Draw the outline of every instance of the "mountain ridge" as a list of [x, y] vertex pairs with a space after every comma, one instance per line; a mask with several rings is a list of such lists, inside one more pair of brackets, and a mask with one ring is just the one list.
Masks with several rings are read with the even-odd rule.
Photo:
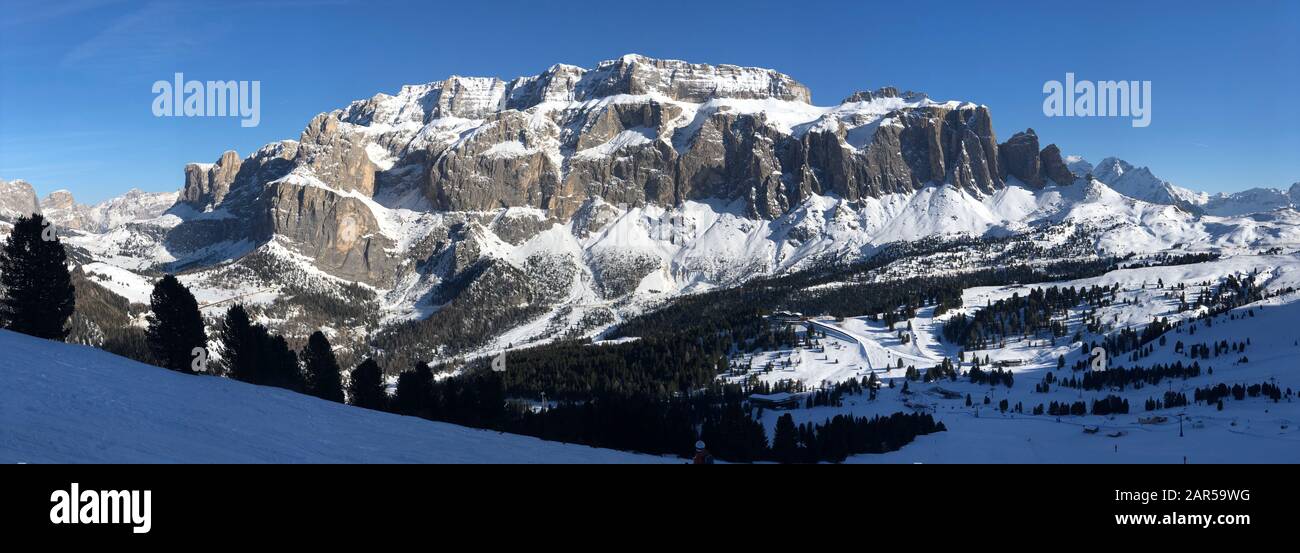
[[1126, 196], [1154, 203], [1173, 205], [1199, 215], [1226, 216], [1238, 216], [1300, 206], [1300, 183], [1295, 183], [1287, 190], [1260, 187], [1250, 188], [1236, 192], [1211, 194], [1181, 187], [1155, 176], [1147, 166], [1139, 167], [1115, 156], [1105, 158], [1095, 166], [1079, 156], [1070, 156], [1069, 166], [1077, 173], [1092, 175]]

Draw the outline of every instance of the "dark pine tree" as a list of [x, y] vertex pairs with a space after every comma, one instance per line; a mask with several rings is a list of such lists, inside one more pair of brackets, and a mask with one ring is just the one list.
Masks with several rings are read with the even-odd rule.
[[227, 311], [220, 328], [219, 335], [223, 348], [223, 365], [226, 375], [234, 379], [257, 384], [264, 384], [265, 379], [258, 369], [260, 363], [267, 360], [259, 360], [259, 347], [256, 334], [247, 312], [242, 304], [236, 304]]
[[74, 289], [67, 266], [66, 252], [51, 227], [47, 228], [45, 220], [40, 214], [19, 218], [0, 251], [0, 325], [13, 331], [51, 340], [64, 340], [68, 334], [67, 324], [75, 308]]
[[220, 329], [220, 336], [223, 346], [223, 363], [228, 377], [255, 384], [275, 386], [300, 392], [304, 391], [304, 380], [298, 361], [298, 357], [283, 337], [271, 334], [264, 326], [252, 323], [245, 308], [241, 305], [235, 305], [228, 310]]
[[192, 373], [202, 365], [198, 361], [201, 355], [206, 361], [206, 337], [203, 321], [195, 298], [173, 275], [167, 275], [156, 284], [151, 295], [151, 309], [146, 334], [152, 353], [160, 366], [181, 372]]
[[773, 457], [779, 462], [784, 463], [798, 462], [801, 454], [798, 450], [798, 431], [790, 413], [784, 413], [777, 421], [774, 433], [772, 448]]
[[377, 410], [386, 410], [388, 403], [388, 398], [384, 388], [382, 371], [375, 359], [367, 359], [352, 370], [349, 386], [349, 393], [352, 405]]
[[396, 411], [404, 415], [432, 418], [433, 414], [432, 406], [433, 376], [431, 368], [426, 363], [419, 363], [415, 369], [404, 371], [399, 375], [396, 388], [396, 393], [393, 401]]
[[328, 400], [343, 403], [344, 397], [341, 381], [340, 368], [329, 342], [322, 332], [316, 331], [310, 336], [307, 344], [302, 352], [301, 357], [307, 380], [306, 393]]
[[[290, 348], [287, 342], [282, 336], [276, 335], [272, 336], [268, 334], [263, 341], [263, 356], [265, 361], [267, 384], [284, 388], [299, 392], [305, 392], [305, 380], [299, 362], [298, 354]], [[265, 331], [262, 326], [258, 325], [253, 328]]]

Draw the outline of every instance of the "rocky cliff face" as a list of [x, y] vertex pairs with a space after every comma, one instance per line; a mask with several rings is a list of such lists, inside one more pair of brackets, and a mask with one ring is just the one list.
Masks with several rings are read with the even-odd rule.
[[855, 200], [910, 193], [930, 185], [949, 184], [979, 197], [998, 191], [1009, 173], [1033, 186], [1073, 181], [1053, 145], [1040, 151], [1032, 130], [999, 145], [987, 107], [967, 103], [934, 101], [922, 94], [887, 88], [855, 93], [834, 107], [814, 106], [808, 88], [786, 75], [768, 69], [698, 64], [631, 55], [585, 68], [558, 64], [538, 75], [513, 79], [462, 77], [402, 88], [396, 95], [380, 94], [314, 118], [296, 141], [276, 143], [243, 160], [229, 151], [214, 163], [188, 165], [180, 202], [199, 213], [170, 231], [167, 244], [181, 257], [202, 255], [206, 246], [220, 241], [262, 243], [274, 238], [334, 276], [383, 286], [415, 269], [405, 249], [412, 241], [403, 225], [423, 214], [488, 212], [505, 208], [537, 209], [541, 216], [489, 221], [517, 243], [557, 222], [566, 223], [594, 201], [613, 206], [679, 206], [688, 201], [741, 202], [749, 218], [776, 220], [816, 194]]
[[363, 200], [340, 194], [315, 182], [297, 178], [291, 177], [277, 181], [268, 192], [271, 218], [269, 231], [271, 235], [281, 237], [298, 253], [308, 257], [315, 267], [347, 280], [363, 282], [391, 282], [392, 268], [396, 260], [386, 252], [392, 245], [392, 241], [380, 231], [379, 220]]
[[674, 205], [697, 198], [746, 199], [753, 215], [773, 219], [809, 193], [836, 193], [852, 198], [911, 191], [928, 184], [948, 182], [973, 191], [990, 192], [1002, 186], [996, 142], [987, 108], [970, 104], [932, 102], [923, 95], [889, 88], [855, 94], [834, 108], [811, 106], [809, 90], [789, 77], [770, 70], [697, 64], [627, 55], [589, 69], [557, 65], [541, 75], [509, 81], [456, 77], [442, 82], [404, 88], [398, 96], [379, 95], [331, 115], [350, 125], [383, 131], [375, 143], [396, 165], [423, 164], [411, 172], [427, 175], [421, 187], [435, 209], [451, 211], [533, 206], [567, 220], [589, 197], [626, 205]]
[[64, 190], [60, 190], [51, 193], [40, 201], [42, 212], [60, 228], [82, 230], [90, 232], [98, 232], [101, 227], [100, 222], [92, 211], [91, 207], [77, 203], [71, 192]]
[[[162, 270], [187, 270], [229, 261], [272, 241], [332, 276], [384, 288], [416, 278], [458, 279], [499, 248], [496, 243], [521, 244], [558, 223], [577, 229], [604, 214], [638, 208], [678, 208], [691, 201], [738, 207], [749, 219], [777, 221], [817, 196], [834, 196], [852, 202], [906, 195], [933, 185], [948, 185], [979, 198], [999, 191], [1010, 174], [1033, 187], [1074, 182], [1054, 145], [1040, 149], [1032, 129], [999, 144], [988, 108], [971, 103], [934, 101], [923, 94], [888, 87], [855, 93], [834, 106], [813, 106], [810, 90], [789, 76], [769, 69], [692, 63], [630, 55], [585, 68], [556, 64], [540, 74], [512, 79], [461, 77], [403, 88], [395, 95], [381, 94], [312, 118], [298, 138], [270, 144], [246, 158], [228, 150], [212, 163], [188, 164], [170, 224], [156, 226], [167, 255]], [[625, 293], [659, 265], [643, 257], [604, 253], [581, 260], [552, 260], [565, 266], [588, 262], [605, 295]], [[103, 232], [106, 218], [56, 193], [45, 202], [70, 228]]]
[[215, 163], [209, 164], [193, 163], [186, 165], [184, 185], [180, 194], [180, 201], [202, 210], [207, 207], [220, 203], [229, 191], [231, 185], [238, 174], [242, 162], [236, 151], [225, 151]]
[[367, 141], [365, 134], [350, 127], [343, 128], [337, 118], [322, 114], [315, 117], [301, 135], [294, 160], [296, 166], [315, 175], [328, 177], [328, 186], [341, 192], [355, 192], [367, 198], [374, 195], [376, 165], [369, 159], [366, 147]]
[[1037, 135], [1032, 128], [1025, 131], [1017, 133], [1000, 146], [999, 152], [1003, 170], [1002, 177], [1013, 176], [1021, 182], [1035, 188], [1041, 188], [1051, 182], [1061, 186], [1071, 185], [1080, 175], [1075, 175], [1063, 159], [1059, 149], [1054, 143], [1040, 149]]
[[34, 188], [28, 183], [22, 180], [6, 181], [0, 179], [0, 220], [13, 221], [20, 217], [41, 212]]

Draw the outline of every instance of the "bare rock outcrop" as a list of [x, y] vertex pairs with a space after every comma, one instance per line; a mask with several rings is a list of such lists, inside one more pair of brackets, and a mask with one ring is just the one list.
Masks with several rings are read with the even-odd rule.
[[1031, 187], [1041, 188], [1047, 185], [1049, 181], [1061, 186], [1067, 186], [1073, 184], [1077, 176], [1073, 174], [1064, 160], [1058, 147], [1053, 143], [1040, 150], [1038, 138], [1032, 128], [1014, 135], [999, 147], [999, 153], [1002, 164], [1003, 177], [1010, 176]]
[[240, 171], [242, 160], [234, 150], [223, 153], [215, 163], [208, 164], [192, 163], [185, 166], [185, 181], [179, 201], [201, 210], [221, 203]]
[[27, 216], [36, 213], [41, 213], [41, 209], [34, 189], [30, 183], [19, 179], [11, 181], [0, 180], [0, 219], [11, 221], [23, 216]]
[[373, 196], [374, 192], [376, 166], [369, 158], [364, 139], [359, 133], [348, 132], [337, 118], [324, 113], [315, 117], [301, 135], [295, 161], [298, 166], [305, 167], [332, 187], [344, 191], [354, 191], [368, 197]]
[[272, 232], [283, 237], [296, 252], [310, 258], [315, 266], [331, 274], [351, 280], [365, 282], [382, 282], [391, 277], [394, 265], [386, 250], [392, 246], [391, 241], [380, 232], [380, 225], [372, 211], [360, 199], [340, 195], [330, 190], [316, 186], [298, 184], [291, 178], [273, 185], [269, 191]]
[[518, 111], [506, 111], [495, 115], [457, 144], [443, 153], [434, 163], [429, 174], [430, 197], [437, 209], [450, 211], [469, 210], [485, 210], [515, 206], [531, 206], [564, 211], [563, 207], [572, 195], [560, 190], [560, 168], [548, 155], [543, 145], [558, 136], [559, 130], [553, 123], [544, 123], [539, 126], [532, 125], [529, 117]]
[[1057, 184], [1063, 186], [1067, 186], [1073, 184], [1077, 177], [1069, 169], [1063, 159], [1059, 148], [1054, 144], [1050, 144], [1040, 152], [1040, 160], [1043, 172], [1046, 177]]

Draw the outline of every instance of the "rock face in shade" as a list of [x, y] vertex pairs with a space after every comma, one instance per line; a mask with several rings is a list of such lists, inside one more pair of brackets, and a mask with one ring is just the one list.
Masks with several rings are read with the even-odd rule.
[[1000, 145], [999, 153], [1003, 166], [1003, 177], [1011, 176], [1023, 183], [1034, 188], [1042, 188], [1050, 182], [1062, 186], [1072, 185], [1079, 175], [1074, 174], [1063, 159], [1059, 148], [1053, 143], [1040, 150], [1037, 134], [1032, 129], [1014, 134], [1007, 142]]
[[1063, 159], [1059, 148], [1054, 144], [1050, 144], [1043, 149], [1040, 155], [1041, 166], [1044, 174], [1047, 178], [1059, 185], [1064, 186], [1072, 184], [1077, 177], [1069, 169]]
[[1044, 184], [1040, 150], [1037, 136], [1032, 128], [1014, 135], [1007, 141], [1000, 146], [1000, 152], [1004, 178], [1009, 175], [1032, 187], [1041, 188]]

